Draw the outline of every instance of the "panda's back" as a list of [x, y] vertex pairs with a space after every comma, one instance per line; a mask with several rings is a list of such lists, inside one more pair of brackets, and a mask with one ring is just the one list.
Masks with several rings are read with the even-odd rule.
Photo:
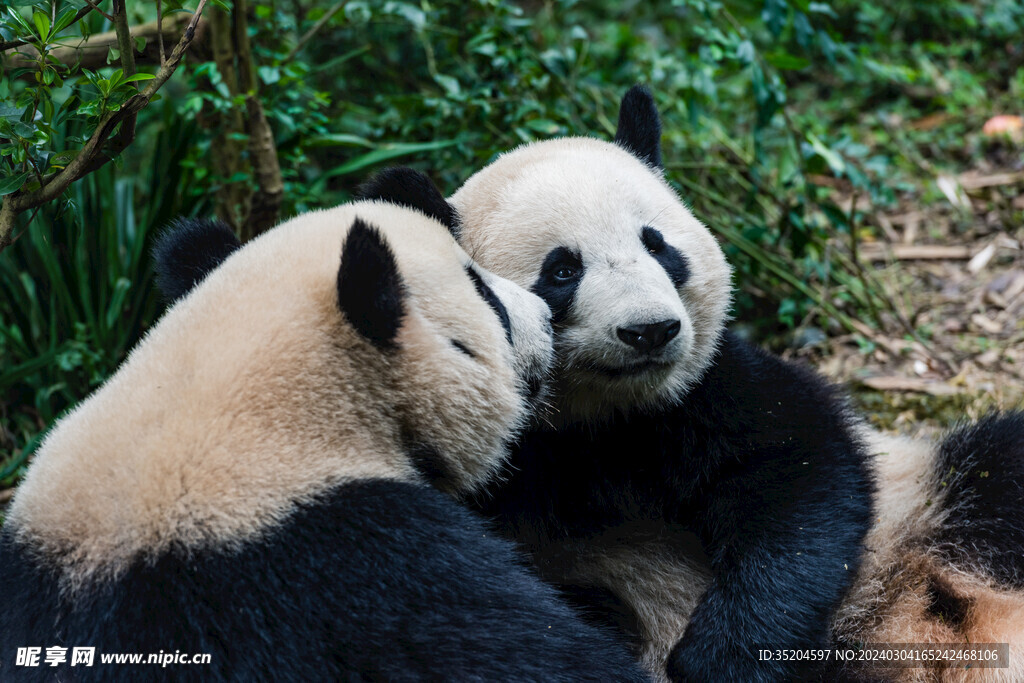
[[[179, 652], [211, 655], [211, 663], [174, 666], [175, 677], [182, 680], [256, 680], [288, 663], [287, 677], [296, 680], [342, 679], [571, 680], [591, 669], [593, 659], [612, 660], [622, 645], [597, 629], [584, 624], [540, 581], [524, 570], [510, 543], [496, 537], [479, 517], [430, 487], [396, 480], [365, 480], [342, 485], [324, 497], [297, 508], [291, 517], [260, 542], [198, 552], [175, 547], [156, 557], [140, 558], [118, 577], [87, 592], [85, 600], [69, 601], [53, 572], [43, 571], [8, 533], [0, 543], [0, 562], [9, 591], [0, 618], [0, 639], [5, 645], [95, 647], [99, 654]], [[153, 665], [79, 668], [80, 680], [135, 680], [156, 670]], [[611, 673], [630, 680], [642, 678], [624, 652]], [[47, 668], [17, 668], [18, 680], [47, 679]], [[8, 681], [15, 653], [5, 649], [0, 671]], [[251, 633], [254, 643], [238, 642], [238, 633]]]

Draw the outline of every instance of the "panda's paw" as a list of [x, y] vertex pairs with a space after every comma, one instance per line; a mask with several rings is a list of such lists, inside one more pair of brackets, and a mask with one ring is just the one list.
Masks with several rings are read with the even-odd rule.
[[712, 639], [692, 635], [689, 631], [672, 649], [667, 662], [667, 676], [673, 683], [717, 681], [751, 683], [789, 680], [791, 672], [779, 669], [777, 663], [757, 661], [756, 650], [747, 651], [728, 636]]
[[693, 648], [686, 648], [681, 640], [672, 650], [667, 661], [667, 677], [674, 683], [687, 683], [703, 680], [700, 653], [693, 652]]

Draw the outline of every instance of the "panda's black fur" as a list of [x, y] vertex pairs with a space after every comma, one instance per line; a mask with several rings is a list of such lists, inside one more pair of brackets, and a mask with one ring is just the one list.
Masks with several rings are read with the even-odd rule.
[[[171, 676], [178, 681], [276, 680], [645, 680], [623, 645], [608, 632], [583, 622], [550, 588], [528, 571], [511, 543], [497, 536], [480, 516], [400, 466], [395, 476], [357, 476], [288, 502], [277, 518], [253, 537], [220, 539], [199, 545], [173, 539], [168, 547], [139, 554], [112, 573], [86, 574], [68, 582], [71, 548], [37, 546], [32, 514], [10, 517], [0, 536], [0, 680], [34, 680], [125, 681]], [[392, 353], [398, 330], [411, 315], [401, 271], [378, 230], [357, 218], [345, 239], [336, 301], [358, 334], [384, 355]], [[247, 251], [227, 237], [226, 227], [213, 221], [184, 221], [163, 237], [156, 254], [161, 281], [179, 307], [209, 290], [195, 285], [209, 277], [231, 253]], [[159, 665], [109, 665], [99, 662], [104, 653], [175, 653], [212, 655], [210, 664], [176, 664], [165, 673]], [[68, 660], [58, 668], [15, 666], [17, 648], [66, 646]], [[421, 471], [445, 467], [433, 445], [409, 443], [405, 455]], [[93, 667], [69, 666], [73, 646], [97, 648]], [[468, 264], [473, 276], [463, 287], [496, 295]], [[393, 217], [398, 210], [371, 203], [361, 210]], [[367, 365], [381, 362], [356, 339]], [[44, 448], [33, 466], [53, 469]], [[298, 402], [294, 409], [308, 415], [318, 408]], [[100, 503], [116, 511], [122, 502], [115, 497]], [[28, 505], [46, 507], [33, 489]], [[310, 248], [292, 241], [284, 244], [290, 251]], [[330, 218], [316, 218], [332, 232]], [[89, 423], [76, 429], [96, 430]]]
[[946, 489], [943, 505], [949, 512], [931, 540], [951, 562], [982, 567], [1001, 585], [1024, 589], [1024, 412], [1002, 414], [990, 414], [974, 424], [966, 425], [947, 436], [939, 449], [936, 469], [943, 475], [939, 484]]
[[390, 203], [419, 211], [445, 225], [454, 237], [458, 236], [458, 214], [430, 178], [426, 174], [407, 167], [388, 167], [378, 172], [358, 188], [356, 194], [361, 199], [385, 199]]
[[81, 681], [134, 681], [164, 675], [180, 680], [208, 681], [287, 680], [643, 680], [618, 641], [583, 623], [552, 591], [526, 570], [508, 542], [495, 535], [479, 517], [432, 488], [403, 482], [369, 480], [342, 486], [326, 500], [303, 506], [269, 538], [236, 551], [220, 550], [205, 555], [171, 551], [152, 562], [139, 562], [121, 579], [70, 608], [56, 588], [59, 579], [6, 536], [0, 543], [4, 606], [0, 619], [1, 677], [4, 681], [54, 680], [50, 667], [14, 667], [17, 646], [94, 646], [97, 653], [166, 653], [212, 654], [210, 665], [100, 665], [98, 654], [93, 668], [60, 666], [59, 672]]
[[167, 302], [172, 302], [188, 293], [225, 259], [241, 246], [239, 239], [227, 224], [217, 220], [207, 219], [183, 219], [175, 222], [169, 230], [160, 237], [154, 246], [153, 257], [157, 287]]

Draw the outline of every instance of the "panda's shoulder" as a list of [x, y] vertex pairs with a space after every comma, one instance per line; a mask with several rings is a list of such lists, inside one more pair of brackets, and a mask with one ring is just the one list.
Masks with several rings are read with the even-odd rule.
[[848, 424], [853, 420], [844, 393], [812, 369], [780, 358], [727, 330], [722, 337], [718, 352], [711, 366], [691, 393], [691, 400], [685, 405], [694, 415], [704, 416], [722, 426], [734, 425], [737, 429], [746, 430], [753, 426], [774, 424], [805, 425], [814, 432]]

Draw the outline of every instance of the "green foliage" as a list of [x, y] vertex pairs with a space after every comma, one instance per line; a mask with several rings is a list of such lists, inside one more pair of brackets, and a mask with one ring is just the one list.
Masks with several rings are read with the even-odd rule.
[[[56, 59], [51, 52], [63, 44], [89, 35], [102, 18], [97, 14], [76, 21], [79, 10], [87, 5], [81, 0], [65, 1], [14, 2], [0, 12], [0, 39], [24, 41], [24, 45], [12, 51], [28, 60], [29, 65], [5, 70], [0, 83], [0, 177], [0, 196], [10, 194], [24, 187], [29, 190], [37, 189], [43, 176], [66, 167], [85, 141], [81, 136], [83, 131], [87, 134], [102, 116], [117, 109], [136, 91], [132, 83], [153, 78], [151, 74], [139, 73], [126, 78], [120, 68], [105, 76], [88, 69], [74, 69]], [[64, 135], [65, 128], [77, 133]]]
[[[562, 135], [612, 136], [620, 97], [636, 81], [651, 85], [664, 118], [664, 155], [668, 179], [720, 237], [738, 274], [737, 314], [762, 336], [817, 320], [822, 329], [850, 328], [854, 319], [877, 324], [892, 307], [857, 257], [858, 242], [873, 237], [871, 213], [903, 202], [942, 200], [934, 179], [958, 159], [982, 152], [976, 132], [986, 116], [1018, 106], [1024, 93], [1024, 6], [1018, 0], [918, 1], [701, 0], [514, 3], [508, 0], [414, 2], [351, 0], [328, 18], [330, 3], [250, 3], [250, 31], [262, 106], [273, 130], [285, 188], [282, 216], [347, 200], [366, 175], [386, 164], [404, 163], [427, 171], [449, 192], [502, 151], [526, 142]], [[244, 111], [244, 94], [232, 96], [213, 62], [194, 60], [167, 84], [163, 111], [140, 114], [138, 138], [117, 168], [107, 167], [23, 224], [21, 240], [0, 256], [0, 409], [18, 453], [42, 427], [108, 375], [156, 312], [145, 249], [151, 233], [177, 212], [207, 212], [218, 187], [256, 182], [244, 171], [222, 178], [213, 163], [226, 113]], [[6, 70], [0, 82], [0, 197], [37, 182], [40, 176], [63, 167], [102, 114], [121, 105], [133, 86], [116, 67], [76, 72], [51, 59], [57, 42], [111, 28], [97, 12], [68, 24], [83, 1], [15, 1], [0, 12], [0, 40], [25, 39], [39, 53], [31, 70]], [[132, 3], [132, 22], [153, 20], [156, 3]], [[937, 115], [941, 125], [907, 125]], [[180, 9], [182, 2], [164, 1], [165, 12]]]
[[158, 308], [152, 281], [149, 254], [153, 234], [178, 215], [186, 215], [204, 207], [183, 205], [181, 199], [192, 192], [192, 180], [179, 165], [185, 151], [179, 143], [195, 134], [195, 125], [184, 121], [167, 105], [159, 118], [151, 118], [142, 132], [151, 147], [145, 161], [149, 172], [142, 178], [120, 173], [109, 165], [75, 184], [65, 201], [43, 207], [31, 221], [26, 221], [21, 239], [0, 256], [0, 411], [10, 456], [0, 460], [0, 485], [11, 480], [38, 441], [39, 432], [108, 377], [155, 318]]

